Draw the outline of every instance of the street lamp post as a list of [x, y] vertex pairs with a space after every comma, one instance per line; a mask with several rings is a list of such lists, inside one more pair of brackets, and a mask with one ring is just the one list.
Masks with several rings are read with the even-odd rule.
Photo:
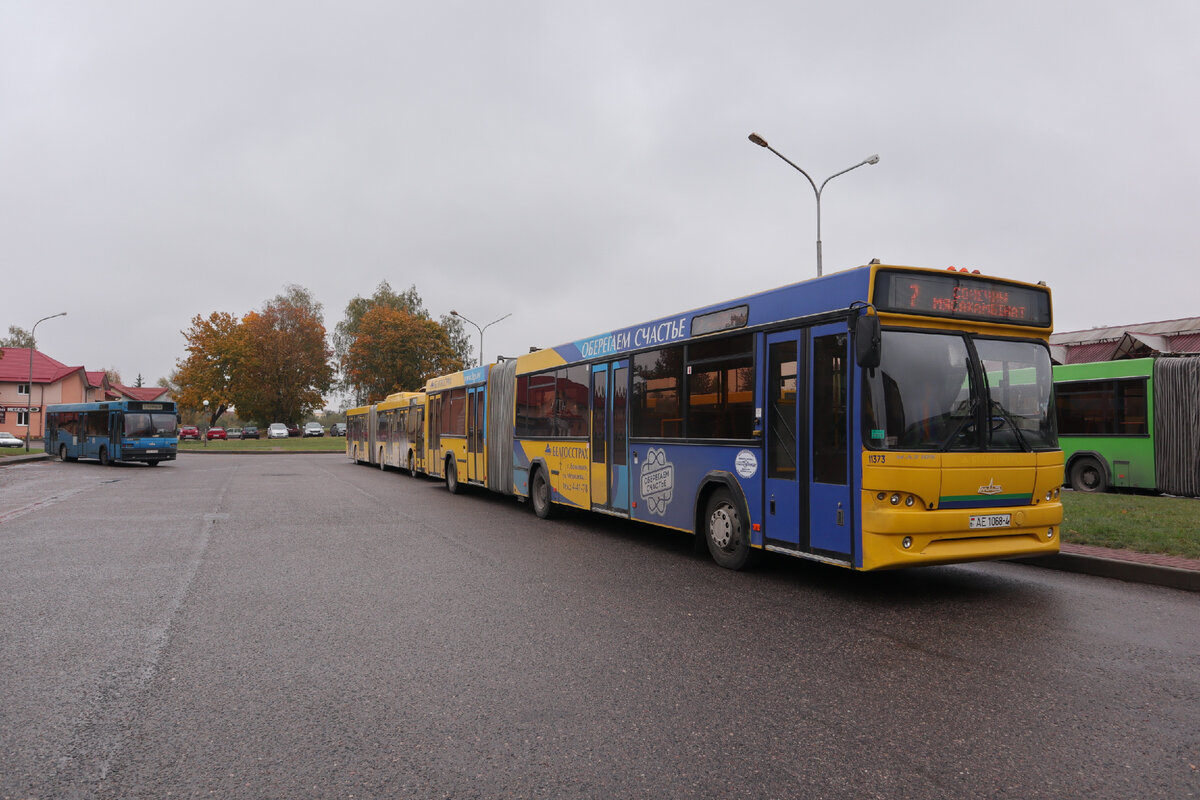
[[817, 223], [817, 238], [816, 242], [817, 262], [817, 277], [822, 275], [821, 208], [820, 204], [822, 192], [826, 184], [832, 179], [864, 165], [873, 165], [879, 162], [879, 155], [873, 155], [854, 165], [832, 175], [825, 179], [819, 188], [809, 174], [769, 145], [767, 141], [756, 133], [751, 133], [748, 138], [753, 143], [769, 150], [805, 176], [814, 190], [816, 197]]
[[[30, 442], [32, 426], [32, 395], [33, 373], [33, 357], [35, 346], [35, 334], [37, 326], [43, 321], [58, 317], [65, 316], [68, 312], [62, 312], [39, 319], [35, 324], [30, 333], [29, 362], [29, 382], [27, 386], [26, 429], [25, 445], [26, 453], [30, 452]], [[43, 406], [42, 417], [45, 421], [44, 400], [44, 389], [42, 395]]]
[[483, 342], [483, 334], [486, 329], [499, 322], [511, 316], [511, 312], [481, 327], [455, 310], [450, 311], [451, 316], [459, 318], [475, 327], [479, 332], [480, 337], [479, 358], [479, 366], [484, 365]]

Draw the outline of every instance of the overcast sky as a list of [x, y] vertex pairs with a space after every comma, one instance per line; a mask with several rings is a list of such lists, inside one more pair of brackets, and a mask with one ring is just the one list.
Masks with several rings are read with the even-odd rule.
[[807, 278], [815, 274], [815, 198], [803, 176], [746, 138], [754, 130], [820, 181], [876, 152], [881, 161], [834, 179], [821, 197], [825, 273], [869, 262], [940, 267], [955, 265], [1052, 286], [1059, 331], [1200, 315], [1200, 145], [1200, 2], [1184, 0], [967, 3], [939, 0], [818, 3], [797, 0], [532, 2], [239, 2], [3, 0], [0, 4], [0, 331], [64, 310], [37, 330], [40, 349], [61, 361], [153, 382], [173, 370], [193, 315], [254, 310], [295, 282], [321, 301], [330, 333], [354, 295], [370, 295], [383, 279], [398, 291], [415, 284], [434, 318], [454, 308], [480, 325], [512, 313], [485, 334], [488, 361]]

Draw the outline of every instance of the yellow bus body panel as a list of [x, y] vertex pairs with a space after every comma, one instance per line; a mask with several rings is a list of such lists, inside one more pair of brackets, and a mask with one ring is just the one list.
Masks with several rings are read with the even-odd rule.
[[[1063, 512], [1059, 496], [1063, 475], [1062, 451], [1039, 453], [900, 453], [868, 451], [863, 453], [861, 506], [863, 570], [867, 570], [1058, 553]], [[971, 529], [971, 518], [1009, 514], [1008, 526]]]

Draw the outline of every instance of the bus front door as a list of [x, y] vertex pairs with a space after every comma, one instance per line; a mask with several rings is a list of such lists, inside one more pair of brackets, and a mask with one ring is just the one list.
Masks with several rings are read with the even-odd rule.
[[591, 501], [593, 509], [627, 515], [629, 508], [629, 478], [627, 460], [628, 450], [626, 420], [629, 371], [627, 360], [593, 365], [591, 393]]
[[850, 472], [849, 365], [852, 355], [848, 349], [849, 338], [846, 323], [813, 327], [809, 346], [810, 376], [808, 432], [811, 444], [809, 451], [811, 472], [809, 514], [811, 551], [839, 560], [849, 560], [851, 556], [855, 508], [850, 496]]
[[849, 489], [847, 328], [843, 323], [769, 334], [767, 338], [764, 435], [766, 468], [764, 479], [764, 537], [766, 546], [788, 551], [817, 554], [840, 561], [849, 558], [853, 520]]

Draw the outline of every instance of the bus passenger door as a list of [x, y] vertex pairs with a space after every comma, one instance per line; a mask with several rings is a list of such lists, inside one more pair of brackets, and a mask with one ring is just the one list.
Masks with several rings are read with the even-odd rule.
[[810, 475], [809, 496], [810, 550], [839, 559], [851, 557], [855, 511], [850, 492], [850, 471], [849, 366], [850, 360], [848, 331], [844, 322], [812, 328], [808, 354], [810, 362], [809, 379], [809, 400], [810, 414], [808, 422]]
[[627, 441], [626, 418], [629, 373], [628, 360], [593, 365], [591, 395], [591, 502], [594, 509], [625, 513], [629, 511], [629, 478], [627, 462]]
[[764, 478], [764, 543], [788, 550], [808, 551], [808, 522], [807, 505], [808, 483], [808, 427], [801, 422], [807, 419], [804, 360], [807, 341], [802, 330], [767, 335], [764, 437], [766, 468]]
[[485, 482], [486, 478], [485, 474], [486, 464], [484, 456], [486, 397], [484, 386], [468, 389], [467, 430], [467, 480], [474, 482]]

